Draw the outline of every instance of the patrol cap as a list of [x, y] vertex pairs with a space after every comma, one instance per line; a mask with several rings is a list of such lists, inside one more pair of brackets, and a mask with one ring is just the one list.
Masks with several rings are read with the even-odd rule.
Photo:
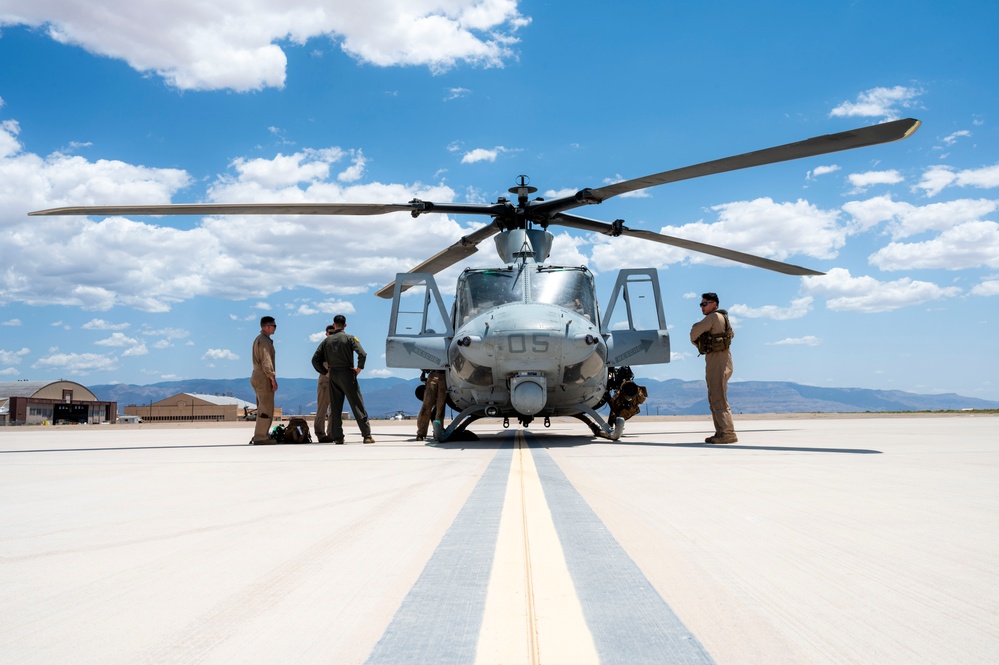
[[703, 301], [708, 301], [716, 303], [719, 303], [719, 300], [717, 294], [712, 292], [708, 292], [701, 295]]

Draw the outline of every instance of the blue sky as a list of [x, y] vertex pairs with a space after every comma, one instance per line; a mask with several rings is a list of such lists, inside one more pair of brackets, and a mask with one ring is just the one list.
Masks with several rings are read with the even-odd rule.
[[[341, 311], [370, 354], [366, 376], [413, 376], [384, 366], [389, 307], [373, 291], [475, 228], [475, 218], [401, 215], [366, 218], [122, 218], [26, 217], [28, 211], [69, 205], [208, 202], [345, 201], [349, 202], [494, 201], [523, 173], [548, 196], [902, 117], [920, 118], [922, 129], [902, 142], [667, 185], [586, 209], [585, 214], [819, 269], [826, 277], [795, 278], [629, 239], [608, 239], [557, 228], [553, 261], [593, 268], [604, 300], [620, 267], [659, 267], [674, 354], [671, 364], [636, 368], [639, 377], [702, 379], [703, 363], [687, 340], [701, 291], [718, 291], [737, 331], [734, 380], [788, 380], [810, 385], [946, 392], [999, 400], [999, 362], [991, 351], [999, 310], [999, 137], [996, 130], [999, 6], [992, 2], [652, 2], [378, 1], [155, 2], [135, 0], [94, 3], [0, 0], [0, 380], [68, 378], [86, 384], [248, 376], [249, 348], [263, 313], [276, 316], [279, 376], [313, 377], [309, 360], [324, 326]], [[446, 291], [462, 266], [498, 263], [485, 243], [477, 255], [438, 276]]]

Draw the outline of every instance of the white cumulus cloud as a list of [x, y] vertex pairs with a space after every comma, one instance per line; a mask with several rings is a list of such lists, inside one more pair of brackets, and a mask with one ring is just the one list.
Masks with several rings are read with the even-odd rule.
[[999, 268], [999, 224], [988, 221], [975, 221], [964, 223], [944, 231], [934, 238], [926, 241], [907, 243], [893, 242], [869, 256], [870, 263], [884, 270], [907, 270], [929, 268], [955, 270], [979, 267]]
[[32, 368], [47, 371], [54, 371], [72, 375], [82, 376], [94, 372], [111, 371], [117, 369], [117, 359], [112, 356], [90, 353], [62, 353], [54, 351], [47, 356], [40, 359], [33, 364]]
[[488, 162], [494, 162], [503, 148], [490, 149], [478, 148], [470, 151], [463, 155], [460, 163], [467, 164], [471, 164], [485, 161]]
[[210, 348], [202, 356], [202, 360], [231, 360], [229, 361], [239, 360], [239, 356], [230, 350], [228, 349], [218, 349]]
[[978, 221], [995, 212], [999, 205], [999, 201], [986, 199], [957, 199], [951, 201], [920, 206], [906, 202], [894, 201], [889, 194], [860, 201], [852, 201], [844, 204], [843, 208], [852, 218], [849, 224], [852, 233], [859, 233], [873, 228], [882, 223], [887, 224], [887, 231], [894, 240], [930, 231], [944, 231], [967, 222]]
[[[804, 200], [780, 203], [766, 197], [750, 201], [739, 201], [716, 206], [710, 209], [718, 214], [717, 221], [711, 223], [700, 221], [678, 226], [661, 227], [660, 233], [783, 261], [794, 255], [802, 255], [824, 259], [833, 258], [845, 243], [846, 231], [838, 222], [839, 211], [824, 210]], [[718, 265], [736, 265], [731, 262], [669, 246], [628, 237], [610, 238], [594, 236], [593, 264], [602, 271], [638, 265], [646, 265], [657, 268], [685, 261], [695, 263], [708, 262]]]
[[915, 187], [924, 191], [927, 197], [934, 197], [944, 189], [951, 186], [966, 187], [974, 187], [982, 189], [988, 189], [999, 187], [999, 163], [975, 169], [957, 170], [947, 166], [933, 166], [925, 171], [921, 180]]
[[941, 287], [933, 283], [905, 278], [888, 282], [882, 282], [871, 276], [853, 277], [847, 269], [836, 268], [821, 276], [802, 277], [802, 290], [811, 295], [825, 298], [827, 308], [836, 311], [853, 311], [867, 313], [887, 312], [943, 298], [953, 297], [962, 293], [959, 287]]
[[751, 318], [762, 318], [776, 320], [786, 320], [802, 318], [811, 311], [814, 298], [810, 296], [794, 299], [788, 307], [781, 307], [773, 305], [768, 305], [760, 307], [750, 307], [746, 305], [738, 304], [729, 307], [728, 311], [733, 315]]
[[983, 281], [972, 288], [970, 292], [974, 295], [983, 296], [999, 296], [999, 279], [989, 279]]
[[830, 113], [830, 117], [869, 117], [880, 118], [886, 121], [900, 118], [901, 109], [909, 109], [918, 107], [917, 99], [922, 93], [921, 89], [904, 86], [895, 86], [893, 87], [876, 87], [860, 93], [855, 102], [844, 102], [835, 107]]
[[848, 179], [856, 191], [863, 191], [875, 185], [888, 184], [898, 184], [905, 180], [897, 170], [889, 170], [887, 171], [874, 171], [862, 173], [850, 174]]
[[110, 337], [94, 342], [96, 345], [113, 347], [134, 346], [138, 344], [138, 339], [128, 337], [122, 333], [118, 332], [114, 332]]
[[785, 338], [785, 339], [770, 343], [770, 344], [779, 346], [784, 345], [795, 345], [814, 346], [818, 346], [821, 342], [820, 338], [813, 336], [804, 336], [797, 338]]
[[43, 29], [49, 37], [61, 43], [78, 46], [92, 53], [125, 61], [138, 72], [157, 74], [175, 88], [190, 90], [232, 89], [238, 91], [259, 90], [268, 87], [283, 87], [287, 74], [287, 49], [303, 46], [309, 39], [324, 38], [357, 61], [382, 66], [425, 66], [439, 73], [463, 63], [496, 68], [515, 56], [516, 32], [531, 21], [519, 13], [517, 0], [368, 0], [362, 3], [345, 0], [255, 0], [251, 3], [234, 0], [176, 0], [167, 4], [156, 0], [109, 0], [95, 4], [68, 1], [7, 0], [0, 16], [0, 25], [22, 25]]
[[22, 360], [22, 358], [30, 353], [30, 348], [24, 347], [17, 351], [8, 351], [4, 349], [0, 349], [0, 365], [10, 365], [19, 364]]
[[123, 330], [131, 326], [129, 323], [113, 324], [102, 319], [93, 319], [81, 326], [82, 329], [93, 330]]
[[[68, 205], [166, 203], [191, 179], [183, 171], [148, 168], [53, 155], [45, 159], [18, 146], [14, 152], [0, 159], [0, 230], [4, 235], [4, 271], [0, 272], [0, 304], [57, 305], [100, 311], [123, 307], [149, 312], [169, 312], [174, 304], [204, 296], [226, 299], [260, 299], [258, 307], [271, 311], [264, 300], [283, 288], [301, 286], [340, 296], [355, 295], [387, 283], [402, 267], [413, 267], [477, 228], [475, 221], [468, 227], [443, 214], [422, 215], [420, 233], [412, 234], [413, 222], [409, 213], [368, 216], [243, 216], [207, 217], [175, 227], [172, 220], [156, 223], [123, 217], [91, 218], [72, 216], [38, 217], [25, 224], [27, 211]], [[456, 193], [446, 185], [404, 184], [337, 180], [334, 165], [349, 155], [355, 168], [362, 166], [360, 150], [328, 147], [263, 158], [236, 158], [227, 172], [217, 176], [207, 191], [206, 202], [397, 203], [417, 198], [441, 202], [454, 201]], [[333, 303], [314, 308], [320, 313], [335, 308], [350, 314], [346, 302], [334, 298]], [[113, 324], [100, 317], [87, 324], [92, 329], [109, 329]], [[274, 247], [296, 247], [295, 252], [275, 252]], [[474, 258], [489, 260], [489, 251]]]
[[839, 171], [842, 168], [837, 165], [829, 165], [825, 166], [820, 166], [808, 172], [806, 176], [806, 180], [812, 180], [825, 175]]

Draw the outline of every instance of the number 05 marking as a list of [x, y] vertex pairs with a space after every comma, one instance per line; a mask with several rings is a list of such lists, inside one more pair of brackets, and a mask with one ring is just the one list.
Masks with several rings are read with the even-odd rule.
[[[544, 353], [549, 350], [549, 333], [534, 333], [531, 337], [531, 351], [535, 353]], [[510, 353], [527, 353], [527, 338], [526, 334], [520, 333], [515, 334], [511, 334], [509, 338], [509, 349]]]

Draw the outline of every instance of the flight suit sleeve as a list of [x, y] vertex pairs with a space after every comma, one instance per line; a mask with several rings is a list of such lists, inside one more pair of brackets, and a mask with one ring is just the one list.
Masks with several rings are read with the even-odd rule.
[[691, 343], [697, 346], [697, 339], [703, 334], [711, 331], [713, 315], [708, 315], [699, 322], [695, 323], [690, 332], [690, 339]]
[[311, 360], [312, 365], [319, 374], [326, 374], [326, 368], [324, 367], [325, 357], [324, 344], [321, 342], [318, 346]]
[[263, 340], [261, 335], [256, 338], [253, 351], [254, 361], [259, 365], [261, 370], [267, 377], [276, 378], [276, 371], [272, 354]]
[[352, 344], [354, 352], [357, 354], [357, 367], [359, 370], [363, 370], [366, 362], [366, 354], [357, 337], [352, 337]]

